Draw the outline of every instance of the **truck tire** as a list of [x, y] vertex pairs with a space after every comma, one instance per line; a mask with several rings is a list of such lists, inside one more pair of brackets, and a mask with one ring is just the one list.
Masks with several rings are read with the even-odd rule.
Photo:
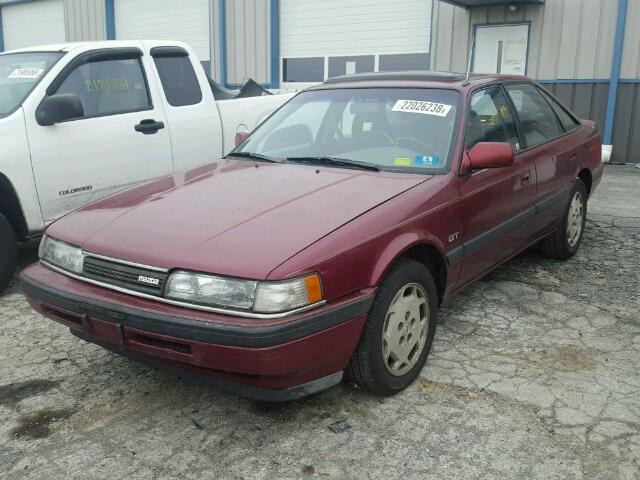
[[17, 242], [14, 231], [11, 225], [4, 216], [0, 213], [0, 292], [2, 292], [12, 278], [16, 270], [18, 253], [17, 248]]
[[541, 246], [543, 253], [550, 258], [560, 260], [567, 260], [575, 255], [580, 245], [584, 232], [587, 209], [587, 190], [585, 184], [579, 179], [577, 179], [571, 192], [569, 203], [560, 222], [554, 231], [546, 238], [542, 241]]
[[429, 269], [415, 260], [403, 258], [395, 264], [380, 284], [357, 348], [353, 355], [347, 368], [347, 377], [361, 387], [375, 394], [385, 396], [397, 393], [409, 386], [417, 377], [422, 369], [429, 354], [435, 333], [437, 319], [438, 301], [436, 286]]

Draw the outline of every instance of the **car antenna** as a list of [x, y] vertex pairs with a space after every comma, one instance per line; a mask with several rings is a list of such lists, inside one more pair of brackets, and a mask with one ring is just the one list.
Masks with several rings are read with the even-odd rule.
[[462, 85], [468, 85], [469, 81], [471, 66], [472, 58], [475, 45], [475, 33], [474, 31], [472, 39], [471, 46], [468, 56], [467, 68], [466, 73], [465, 80]]

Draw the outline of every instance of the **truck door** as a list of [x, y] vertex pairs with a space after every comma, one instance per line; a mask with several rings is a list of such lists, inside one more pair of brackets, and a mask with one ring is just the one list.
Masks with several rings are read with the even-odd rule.
[[75, 94], [80, 98], [84, 109], [84, 116], [48, 126], [39, 125], [33, 112], [25, 114], [33, 169], [44, 221], [51, 221], [78, 207], [134, 184], [172, 173], [173, 169], [170, 138], [164, 108], [154, 81], [149, 82], [145, 72], [151, 67], [139, 48], [118, 48], [88, 51], [80, 54], [64, 67], [47, 88], [46, 95]]
[[157, 78], [156, 82], [160, 85], [164, 99], [166, 113], [169, 119], [174, 164], [176, 171], [187, 169], [208, 163], [220, 158], [223, 153], [223, 140], [221, 120], [216, 103], [204, 72], [197, 59], [184, 48], [177, 46], [166, 46], [159, 42], [145, 42], [145, 46], [149, 47]]

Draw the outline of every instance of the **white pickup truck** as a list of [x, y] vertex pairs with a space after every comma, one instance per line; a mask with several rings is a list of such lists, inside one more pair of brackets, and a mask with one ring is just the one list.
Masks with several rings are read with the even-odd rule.
[[236, 135], [250, 131], [292, 95], [273, 95], [217, 101], [205, 73], [190, 47], [184, 43], [163, 41], [110, 41], [54, 45], [10, 51], [0, 55], [0, 291], [7, 285], [15, 270], [18, 244], [40, 234], [47, 224], [70, 211], [128, 186], [207, 163], [222, 156], [234, 147]]

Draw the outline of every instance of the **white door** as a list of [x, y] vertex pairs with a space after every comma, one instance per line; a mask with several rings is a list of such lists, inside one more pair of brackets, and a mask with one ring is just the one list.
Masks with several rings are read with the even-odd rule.
[[496, 73], [525, 75], [527, 55], [529, 28], [528, 24], [518, 25], [476, 26], [473, 71], [479, 73]]
[[280, 32], [281, 76], [284, 87], [302, 88], [306, 85], [324, 81], [327, 77], [356, 73], [376, 71], [428, 70], [430, 48], [432, 4], [431, 0], [405, 0], [398, 2], [383, 0], [328, 0], [318, 1], [280, 0]]
[[[147, 82], [140, 64], [144, 61], [144, 70], [151, 71], [152, 66], [148, 57], [141, 57], [129, 50], [116, 57], [90, 57], [73, 59], [78, 63], [71, 72], [53, 80], [49, 87], [52, 94], [59, 93], [75, 94], [81, 99], [85, 113], [84, 117], [47, 126], [38, 125], [34, 114], [26, 115], [33, 170], [44, 219], [50, 221], [80, 206], [136, 183], [173, 173], [169, 128], [159, 93], [155, 88], [155, 82]], [[155, 131], [138, 132], [134, 127], [144, 121], [163, 122], [154, 124]]]
[[65, 31], [64, 8], [62, 0], [43, 0], [13, 5], [0, 5], [4, 43], [5, 50], [20, 48], [39, 45], [61, 43], [65, 42]]
[[200, 62], [209, 65], [211, 60], [210, 14], [210, 0], [115, 0], [114, 8], [116, 37], [120, 40], [171, 40], [184, 42], [191, 46]]

